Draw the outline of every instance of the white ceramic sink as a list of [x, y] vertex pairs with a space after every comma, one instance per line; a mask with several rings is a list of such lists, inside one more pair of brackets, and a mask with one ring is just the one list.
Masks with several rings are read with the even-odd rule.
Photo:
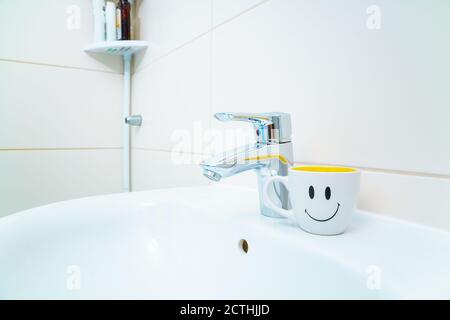
[[[261, 217], [258, 208], [258, 194], [250, 189], [219, 186], [170, 189], [87, 198], [54, 204], [29, 210], [0, 219], [0, 299], [37, 298], [77, 299], [82, 298], [184, 298], [188, 299], [291, 298], [450, 298], [450, 234], [358, 211], [350, 230], [343, 235], [326, 237], [308, 234], [285, 221]], [[239, 243], [242, 238], [248, 241], [248, 253], [244, 253]]]

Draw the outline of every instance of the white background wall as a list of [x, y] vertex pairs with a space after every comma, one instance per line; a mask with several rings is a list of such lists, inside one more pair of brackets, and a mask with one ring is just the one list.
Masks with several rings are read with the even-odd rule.
[[[0, 0], [0, 212], [0, 216], [47, 203], [96, 194], [119, 192], [121, 183], [121, 125], [122, 67], [120, 59], [108, 57], [96, 58], [83, 53], [82, 48], [91, 41], [92, 27], [91, 0], [42, 0], [38, 1], [22, 0]], [[80, 9], [80, 27], [73, 29], [67, 27], [67, 23], [73, 15], [71, 8]]]
[[[295, 162], [355, 166], [363, 170], [359, 208], [450, 229], [450, 66], [450, 2], [443, 0], [422, 1], [310, 0], [143, 0], [140, 6], [141, 38], [152, 43], [151, 48], [136, 60], [133, 82], [133, 112], [143, 114], [144, 126], [133, 130], [133, 186], [135, 190], [208, 183], [195, 163], [181, 165], [173, 163], [170, 151], [177, 143], [171, 135], [182, 128], [193, 135], [196, 127], [224, 129], [230, 127], [213, 121], [213, 113], [221, 111], [284, 111], [292, 114]], [[369, 17], [366, 11], [371, 4], [381, 8], [381, 29], [371, 31], [366, 24]], [[250, 173], [221, 182], [255, 186], [254, 174]], [[191, 152], [193, 160], [205, 153], [203, 149], [194, 147]], [[232, 128], [247, 128], [244, 124]]]

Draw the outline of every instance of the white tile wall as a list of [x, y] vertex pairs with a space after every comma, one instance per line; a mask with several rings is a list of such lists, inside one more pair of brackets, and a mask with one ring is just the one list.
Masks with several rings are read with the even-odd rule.
[[139, 55], [136, 60], [136, 68], [144, 67], [154, 60], [168, 53], [178, 47], [207, 32], [211, 27], [211, 0], [192, 0], [188, 1], [182, 0], [146, 0], [139, 3], [138, 10], [140, 34], [140, 38], [150, 42], [150, 46], [145, 55]]
[[[92, 41], [93, 20], [92, 15], [92, 0], [42, 0], [36, 1], [24, 0], [2, 1], [0, 3], [0, 38], [3, 42], [0, 46], [0, 59], [16, 60], [29, 62], [85, 68], [120, 73], [123, 68], [119, 57], [106, 56], [100, 57], [87, 55], [82, 49]], [[73, 12], [79, 12], [79, 28], [76, 27], [76, 18]]]
[[[0, 1], [0, 118], [0, 217], [20, 210], [61, 200], [120, 191], [121, 181], [121, 130], [122, 66], [120, 58], [113, 58], [106, 56], [89, 56], [82, 50], [92, 39], [92, 13], [90, 0], [63, 0], [59, 1], [43, 0], [38, 1], [17, 0], [13, 1]], [[70, 30], [65, 26], [70, 15], [66, 10], [71, 7], [80, 10], [80, 29]]]
[[450, 179], [433, 177], [407, 175], [384, 172], [363, 171], [361, 179], [361, 190], [358, 207], [362, 209], [392, 216], [398, 218], [407, 220], [439, 228], [450, 230]]
[[2, 122], [0, 129], [0, 149], [29, 148], [106, 147], [121, 147], [121, 122], [122, 76], [118, 74], [112, 74], [68, 68], [61, 68], [25, 63], [15, 63], [0, 61], [0, 118]]
[[[175, 154], [165, 151], [156, 151], [140, 149], [134, 149], [132, 153], [132, 177], [133, 191], [139, 191], [143, 190], [198, 185], [206, 185], [210, 182], [202, 176], [200, 167], [195, 162], [198, 157], [197, 155]], [[182, 157], [190, 157], [193, 161], [186, 164], [178, 163], [173, 159], [179, 159], [180, 155]]]
[[[450, 30], [450, 18], [441, 13], [442, 6], [421, 2], [414, 9], [404, 4], [403, 6], [386, 4], [384, 25], [380, 31], [369, 31], [365, 25], [365, 10], [371, 2], [365, 1], [346, 1], [348, 5], [343, 6], [341, 2], [317, 1], [278, 1], [274, 0], [215, 30], [213, 41], [213, 111], [229, 110], [234, 111], [244, 110], [252, 111], [271, 110], [291, 112], [294, 122], [295, 160], [303, 162], [326, 162], [368, 167], [443, 174], [450, 174], [450, 150], [448, 140], [450, 133], [450, 96], [446, 87], [450, 80], [450, 45], [447, 36], [440, 29], [445, 26]], [[427, 30], [426, 34], [420, 29], [424, 26]], [[401, 17], [401, 23], [396, 21], [396, 17]], [[405, 16], [414, 14], [414, 19]], [[436, 35], [430, 40], [430, 34]]]
[[[212, 0], [210, 13], [206, 2], [199, 8], [194, 5], [183, 12], [171, 9], [174, 2], [145, 0], [148, 10], [141, 11], [141, 20], [149, 20], [142, 31], [143, 38], [151, 41], [152, 33], [161, 35], [160, 43], [171, 43], [154, 52], [159, 57], [150, 65], [134, 75], [134, 110], [163, 119], [162, 123], [152, 123], [162, 131], [161, 144], [152, 141], [157, 128], [143, 128], [134, 135], [133, 145], [154, 149], [169, 150], [171, 146], [167, 138], [179, 125], [180, 118], [188, 116], [188, 123], [197, 119], [222, 131], [231, 126], [211, 121], [214, 111], [284, 111], [292, 114], [295, 161], [313, 163], [357, 166], [364, 169], [359, 206], [364, 209], [444, 228], [450, 229], [450, 142], [450, 95], [447, 89], [450, 78], [450, 43], [447, 38], [450, 27], [450, 1], [375, 1], [381, 10], [381, 30], [367, 29], [367, 8], [375, 3], [368, 0], [327, 1], [323, 0], [295, 0], [243, 1]], [[151, 176], [155, 184], [132, 183], [140, 188], [154, 188], [188, 182], [197, 183], [198, 167], [187, 167], [175, 173], [153, 169]], [[254, 175], [247, 173], [224, 182], [254, 186]], [[168, 35], [157, 29], [172, 26], [175, 18], [186, 30]], [[134, 163], [161, 164], [140, 152], [134, 152]], [[209, 58], [207, 49], [195, 50], [210, 35], [211, 39]], [[171, 117], [176, 126], [163, 127], [165, 120]], [[139, 176], [143, 168], [135, 165], [132, 176]], [[183, 24], [194, 17], [196, 21], [189, 28]], [[209, 20], [215, 27], [205, 36]], [[209, 80], [201, 80], [209, 70]], [[147, 53], [147, 62], [155, 57]], [[249, 128], [238, 124], [232, 128]], [[152, 5], [159, 9], [150, 13]]]
[[229, 20], [234, 18], [239, 15], [249, 10], [251, 10], [257, 6], [262, 4], [268, 2], [268, 0], [211, 0], [213, 9], [212, 13], [213, 21], [213, 25], [216, 26]]
[[58, 201], [100, 194], [120, 192], [121, 180], [121, 173], [120, 150], [64, 150], [42, 151], [0, 151], [0, 162], [1, 166], [0, 177], [0, 217], [18, 211]]
[[149, 148], [170, 151], [174, 145], [179, 143], [179, 135], [186, 131], [194, 139], [196, 124], [207, 128], [210, 121], [210, 101], [208, 93], [210, 89], [210, 37], [206, 36], [194, 41], [181, 50], [174, 53], [157, 63], [139, 71], [133, 77], [133, 95], [132, 103], [133, 113], [142, 115], [144, 120], [141, 128], [132, 128], [132, 143], [134, 147]]

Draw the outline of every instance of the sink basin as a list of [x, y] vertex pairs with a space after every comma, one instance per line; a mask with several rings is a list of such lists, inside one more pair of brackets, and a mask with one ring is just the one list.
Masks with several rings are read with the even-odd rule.
[[319, 236], [306, 233], [284, 219], [263, 218], [259, 213], [257, 192], [249, 189], [217, 185], [205, 187], [178, 188], [94, 197], [58, 203], [29, 210], [0, 219], [0, 299], [264, 299], [344, 299], [348, 298], [371, 299], [450, 298], [450, 233], [407, 223], [364, 212], [357, 212], [351, 226], [346, 233], [338, 236]]

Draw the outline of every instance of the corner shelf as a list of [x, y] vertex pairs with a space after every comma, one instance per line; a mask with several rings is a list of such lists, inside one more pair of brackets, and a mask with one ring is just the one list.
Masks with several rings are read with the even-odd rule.
[[127, 40], [123, 41], [107, 41], [103, 42], [93, 43], [84, 48], [85, 52], [97, 53], [101, 53], [115, 55], [132, 55], [140, 51], [144, 50], [148, 47], [148, 43], [146, 41], [134, 40]]
[[125, 41], [108, 41], [93, 43], [84, 48], [84, 51], [88, 53], [96, 53], [120, 56], [122, 56], [124, 64], [123, 81], [123, 109], [122, 113], [123, 119], [123, 132], [122, 136], [123, 150], [122, 178], [123, 184], [122, 188], [123, 192], [128, 192], [131, 190], [130, 179], [130, 129], [128, 120], [131, 115], [130, 112], [131, 108], [131, 62], [134, 54], [144, 50], [148, 47], [148, 42], [135, 40], [127, 40]]

